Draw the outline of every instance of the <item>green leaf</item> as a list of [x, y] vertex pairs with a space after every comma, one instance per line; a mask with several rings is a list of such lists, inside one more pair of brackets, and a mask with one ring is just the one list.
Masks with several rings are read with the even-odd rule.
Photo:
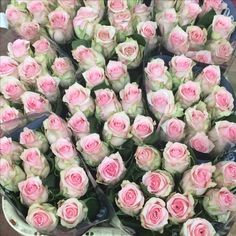
[[192, 163], [190, 164], [195, 165], [196, 165], [196, 163], [197, 159], [195, 154], [192, 148], [190, 147], [188, 147], [188, 149], [190, 153], [191, 157], [191, 161]]
[[222, 120], [227, 120], [227, 121], [236, 123], [236, 114], [233, 114], [227, 117], [223, 117], [225, 118]]
[[90, 40], [76, 39], [78, 40], [74, 40], [72, 43], [72, 49], [76, 49], [78, 47], [82, 45], [89, 48], [90, 46], [91, 48], [91, 41]]
[[139, 45], [145, 46], [146, 42], [144, 38], [144, 37], [139, 34], [138, 34], [134, 33], [136, 34], [131, 35], [131, 39], [132, 38], [137, 41]]
[[88, 215], [87, 215], [89, 219], [89, 220], [93, 221], [96, 217], [96, 216], [98, 213], [100, 209], [100, 205], [98, 201], [95, 197], [91, 197], [86, 199], [85, 198], [84, 202], [86, 205], [88, 209]]
[[206, 27], [204, 28], [208, 28], [212, 23], [213, 19], [216, 14], [214, 10], [213, 9], [201, 17], [197, 19], [199, 20], [196, 23], [196, 25]]

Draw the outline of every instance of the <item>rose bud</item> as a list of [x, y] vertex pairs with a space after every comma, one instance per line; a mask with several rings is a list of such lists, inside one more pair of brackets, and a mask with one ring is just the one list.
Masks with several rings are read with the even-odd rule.
[[96, 178], [97, 176], [97, 182], [107, 185], [112, 185], [116, 183], [122, 179], [123, 178], [126, 171], [126, 169], [123, 161], [121, 156], [118, 151], [117, 153], [111, 154], [109, 157], [107, 156], [104, 158], [97, 168], [97, 173]]
[[68, 168], [61, 171], [60, 174], [60, 190], [64, 197], [68, 198], [72, 197], [79, 198], [85, 195], [87, 191], [89, 184], [89, 180], [84, 169], [78, 166], [72, 166]]
[[170, 220], [174, 223], [180, 223], [184, 222], [190, 218], [195, 214], [194, 209], [194, 199], [192, 195], [187, 193], [188, 194], [184, 194], [176, 193], [171, 196], [170, 197], [167, 202], [167, 208], [170, 215]]
[[73, 84], [74, 84], [75, 80], [75, 70], [73, 65], [69, 59], [65, 57], [61, 57], [63, 58], [56, 58], [52, 66], [53, 74], [60, 79], [60, 81], [59, 83], [62, 88], [67, 88]]
[[30, 129], [29, 130], [26, 126], [23, 131], [20, 134], [20, 141], [19, 139], [20, 144], [24, 146], [26, 148], [38, 148], [42, 153], [46, 153], [48, 149], [48, 142], [46, 138], [43, 133]]
[[142, 60], [143, 52], [143, 46], [139, 46], [137, 42], [131, 38], [127, 38], [126, 41], [117, 45], [116, 49], [115, 49], [118, 56], [119, 61], [120, 61], [125, 64], [126, 64], [128, 69], [132, 69], [138, 67], [140, 64]]
[[23, 20], [23, 22], [19, 28], [18, 30], [17, 28], [17, 33], [22, 37], [26, 39], [26, 40], [33, 41], [39, 38], [40, 34], [40, 27], [38, 23], [30, 21], [26, 21], [25, 23]]
[[105, 60], [102, 54], [100, 53], [99, 53], [92, 48], [88, 48], [82, 45], [72, 51], [72, 52], [73, 57], [79, 64], [80, 69], [84, 71], [89, 69], [94, 66], [104, 67], [105, 65]]
[[143, 227], [149, 230], [156, 231], [160, 231], [161, 234], [163, 231], [164, 226], [168, 224], [168, 217], [169, 217], [167, 209], [165, 207], [165, 202], [159, 198], [152, 197], [146, 202], [140, 214], [140, 219], [142, 227]]
[[72, 131], [74, 136], [77, 140], [83, 137], [88, 135], [90, 131], [90, 124], [87, 119], [85, 115], [80, 111], [77, 111], [68, 121], [68, 126]]
[[51, 149], [52, 153], [56, 156], [55, 160], [56, 168], [60, 170], [66, 169], [67, 168], [73, 165], [79, 164], [78, 155], [74, 146], [69, 140], [64, 138], [61, 138], [51, 145]]
[[17, 67], [18, 69], [18, 64], [15, 60], [10, 57], [6, 56], [0, 56], [0, 78], [4, 77], [5, 76], [11, 76], [18, 77], [18, 72]]
[[205, 44], [207, 40], [207, 32], [205, 28], [203, 29], [202, 29], [198, 26], [188, 26], [186, 30], [186, 32], [188, 35], [189, 40], [190, 44], [190, 50], [197, 50], [202, 48]]
[[76, 15], [73, 20], [73, 24], [74, 30], [76, 35], [79, 39], [88, 40], [92, 39], [94, 34], [94, 29], [96, 25], [99, 21], [99, 17], [98, 12], [97, 12], [91, 7], [80, 7]]
[[131, 127], [131, 133], [135, 142], [139, 144], [144, 142], [145, 144], [145, 140], [155, 134], [154, 128], [155, 124], [151, 117], [141, 115], [137, 115]]
[[73, 36], [73, 31], [72, 20], [70, 19], [70, 15], [62, 8], [59, 7], [53, 11], [50, 12], [48, 16], [49, 21], [48, 30], [50, 37], [58, 43], [65, 43], [71, 40]]
[[160, 168], [161, 162], [161, 153], [156, 149], [151, 146], [144, 145], [142, 146], [138, 146], [134, 155], [135, 157], [136, 164], [137, 164], [139, 168], [145, 171], [150, 171], [155, 170]]
[[236, 195], [230, 192], [227, 188], [223, 187], [220, 189], [211, 189], [204, 195], [203, 202], [203, 207], [209, 215], [213, 217], [213, 218], [217, 218], [217, 221], [222, 223], [226, 223], [229, 219], [231, 212], [235, 212], [236, 210]]
[[185, 132], [184, 134], [185, 128], [185, 123], [181, 120], [176, 118], [172, 118], [167, 120], [161, 125], [162, 131], [162, 138], [167, 141], [181, 141], [185, 136]]
[[38, 177], [30, 177], [25, 180], [18, 183], [18, 187], [20, 192], [20, 197], [22, 204], [24, 204], [28, 206], [30, 206], [35, 203], [43, 203], [47, 201], [48, 199], [48, 192], [47, 188], [43, 186], [41, 179], [37, 176]]
[[193, 104], [200, 100], [201, 89], [200, 84], [199, 82], [187, 81], [179, 86], [176, 96], [176, 101], [180, 103], [183, 108], [187, 108], [191, 106]]
[[191, 164], [191, 156], [189, 151], [188, 150], [186, 145], [181, 143], [175, 142], [176, 143], [168, 142], [165, 147], [163, 154], [163, 168], [167, 171], [173, 174], [179, 173], [183, 173]]
[[25, 178], [25, 174], [22, 170], [18, 165], [12, 165], [11, 161], [9, 159], [9, 161], [1, 157], [0, 160], [0, 174], [1, 172], [0, 179], [0, 184], [5, 188], [10, 191], [18, 192], [18, 183], [24, 180]]
[[231, 17], [222, 15], [215, 15], [213, 19], [212, 26], [212, 32], [211, 36], [213, 40], [217, 40], [221, 38], [229, 39], [231, 35], [234, 31], [235, 30], [235, 26]]
[[127, 9], [128, 9], [128, 7], [127, 0], [108, 0], [107, 4], [108, 10], [109, 12], [114, 13], [122, 12]]
[[82, 6], [81, 5], [80, 1], [74, 0], [57, 0], [57, 1], [60, 6], [61, 7], [72, 17], [74, 17], [76, 13], [76, 9], [79, 9], [77, 8]]
[[174, 185], [174, 181], [170, 173], [166, 171], [162, 170], [157, 170], [153, 171], [149, 171], [144, 174], [142, 178], [142, 184], [146, 187], [148, 192], [154, 196], [163, 198], [169, 196], [173, 189]]
[[130, 130], [130, 120], [126, 113], [124, 112], [118, 112], [109, 117], [109, 118], [105, 123], [103, 129], [103, 136], [106, 142], [113, 146], [117, 147], [122, 145], [124, 143], [131, 137]]
[[127, 66], [121, 62], [119, 61], [114, 61], [110, 60], [107, 65], [106, 70], [106, 75], [112, 87], [115, 92], [118, 92], [125, 87], [126, 84], [130, 82], [130, 78], [127, 70]]
[[11, 76], [12, 77], [3, 77], [1, 80], [0, 87], [0, 91], [3, 95], [4, 97], [5, 98], [13, 102], [14, 103], [18, 103], [20, 102], [20, 98], [22, 94], [26, 91], [26, 89], [24, 85], [21, 81], [16, 78]]
[[41, 65], [37, 63], [37, 61], [33, 58], [29, 56], [25, 58], [23, 62], [19, 65], [18, 70], [20, 78], [22, 81], [29, 85], [35, 85], [37, 77], [39, 77], [42, 73], [42, 69]]
[[109, 155], [110, 152], [106, 143], [101, 141], [99, 134], [94, 133], [83, 137], [77, 142], [77, 149], [83, 156], [87, 164], [91, 166], [96, 166], [103, 160], [105, 156]]
[[162, 59], [156, 58], [158, 59], [154, 59], [147, 63], [145, 70], [146, 79], [145, 81], [147, 90], [150, 91], [148, 90], [156, 91], [163, 88], [170, 89], [172, 89], [172, 80], [171, 76], [167, 70], [167, 66], [166, 68], [165, 63]]
[[24, 106], [24, 112], [28, 114], [40, 113], [47, 112], [51, 111], [51, 106], [48, 100], [41, 95], [37, 93], [28, 91], [26, 91], [21, 97], [22, 102]]
[[211, 51], [207, 50], [200, 50], [198, 51], [188, 51], [185, 55], [193, 60], [206, 64], [213, 64], [212, 58]]
[[140, 22], [137, 26], [137, 30], [138, 34], [142, 35], [147, 43], [148, 43], [150, 47], [155, 47], [157, 43], [157, 36], [156, 32], [157, 28], [157, 23], [152, 21], [147, 21], [143, 22]]
[[160, 11], [162, 11], [166, 9], [173, 8], [175, 4], [175, 0], [168, 0], [167, 2], [163, 2], [163, 0], [154, 0], [155, 12]]
[[41, 153], [40, 152], [38, 148], [28, 148], [30, 149], [26, 149], [21, 153], [20, 157], [23, 161], [23, 164], [24, 170], [26, 173], [28, 177], [33, 176], [38, 176], [42, 178], [46, 178], [48, 175], [50, 171], [50, 170], [49, 164], [45, 156]]
[[121, 105], [118, 100], [113, 90], [109, 89], [100, 89], [95, 91], [96, 98], [95, 102], [96, 106], [96, 117], [101, 120], [106, 121], [109, 117], [115, 113], [122, 111], [122, 109]]
[[92, 42], [92, 48], [99, 52], [103, 54], [105, 58], [109, 58], [113, 55], [115, 47], [116, 47], [116, 29], [114, 28], [116, 27], [97, 24], [95, 27], [94, 38]]
[[90, 7], [94, 9], [97, 13], [98, 11], [99, 17], [99, 19], [102, 19], [104, 14], [105, 8], [104, 0], [83, 0], [83, 2], [86, 7]]
[[140, 89], [139, 88], [138, 84], [134, 82], [135, 83], [129, 83], [119, 92], [121, 100], [123, 110], [131, 117], [136, 117], [134, 116], [139, 115], [143, 114], [144, 110], [144, 108], [142, 100], [142, 90]]
[[169, 51], [175, 54], [182, 54], [186, 53], [189, 49], [189, 47], [188, 34], [181, 28], [177, 25], [176, 27], [172, 29], [170, 33], [166, 37], [165, 42], [165, 46], [167, 49]]
[[137, 5], [136, 3], [133, 9], [133, 17], [132, 24], [133, 22], [133, 27], [136, 28], [136, 27], [138, 24], [138, 23], [147, 21], [151, 19], [151, 8], [147, 6], [146, 5], [146, 4], [137, 3]]
[[82, 111], [87, 117], [91, 115], [93, 115], [95, 107], [94, 102], [90, 94], [91, 92], [88, 88], [84, 88], [83, 86], [78, 83], [74, 83], [74, 84], [70, 86], [66, 91], [65, 89], [65, 94], [63, 97], [63, 103], [64, 101], [67, 105], [71, 113], [74, 114], [78, 111]]
[[204, 163], [199, 165], [195, 165], [189, 170], [185, 172], [181, 181], [180, 184], [185, 194], [186, 192], [190, 193], [196, 196], [200, 196], [204, 194], [207, 190], [209, 188], [216, 186], [216, 183], [212, 182], [212, 176], [216, 168], [209, 162], [208, 163]]
[[214, 41], [209, 45], [209, 48], [211, 52], [212, 56], [212, 60], [214, 63], [215, 64], [219, 64], [219, 65], [227, 62], [231, 59], [233, 52], [234, 49], [228, 41], [224, 39], [220, 40]]
[[28, 20], [29, 17], [23, 9], [18, 8], [14, 5], [9, 4], [8, 6], [7, 4], [6, 14], [7, 20], [12, 27], [14, 28], [18, 28], [21, 24], [27, 20]]
[[30, 53], [30, 42], [26, 40], [22, 39], [18, 39], [13, 42], [9, 42], [7, 46], [9, 54], [10, 57], [13, 58], [19, 62], [22, 62], [26, 56], [28, 56]]
[[217, 184], [218, 187], [227, 187], [228, 189], [232, 189], [236, 187], [236, 163], [233, 161], [222, 161], [216, 164], [216, 170], [214, 173], [214, 179]]
[[206, 103], [208, 110], [211, 113], [212, 119], [218, 119], [229, 115], [232, 114], [234, 106], [234, 99], [231, 93], [227, 91], [224, 87], [216, 86], [212, 92], [208, 97], [206, 97], [204, 102]]
[[56, 208], [50, 204], [45, 203], [43, 204], [36, 204], [38, 203], [31, 205], [28, 211], [28, 214], [26, 218], [26, 222], [37, 230], [43, 232], [49, 232], [53, 231], [56, 227], [58, 223], [58, 219], [56, 215]]
[[208, 236], [215, 236], [216, 234], [216, 232], [210, 222], [205, 219], [201, 218], [194, 218], [192, 219], [188, 219], [183, 225], [180, 234], [180, 236], [190, 236], [188, 235], [195, 236], [204, 235], [204, 234]]
[[65, 138], [70, 139], [72, 135], [72, 134], [70, 130], [67, 126], [67, 123], [60, 117], [55, 114], [51, 114], [43, 123], [43, 124], [45, 131], [45, 135], [49, 142], [51, 144], [55, 142], [60, 138]]
[[169, 8], [161, 11], [156, 14], [156, 21], [160, 30], [162, 36], [165, 36], [169, 34], [172, 30], [178, 23], [178, 16], [175, 9], [173, 8]]
[[143, 194], [140, 190], [140, 188], [136, 183], [128, 181], [129, 180], [124, 180], [121, 185], [121, 189], [118, 193], [118, 196], [115, 200], [117, 205], [121, 211], [128, 215], [133, 216], [137, 215], [141, 210], [144, 204], [144, 199], [145, 201]]
[[205, 15], [208, 12], [212, 10], [214, 10], [216, 14], [221, 14], [223, 10], [227, 8], [227, 6], [226, 2], [223, 1], [225, 0], [213, 0], [215, 1], [209, 0], [204, 0], [203, 3], [202, 7], [202, 11], [201, 15]]
[[61, 217], [60, 218], [60, 221], [62, 226], [68, 228], [73, 228], [77, 226], [80, 223], [87, 218], [87, 215], [88, 209], [84, 203], [75, 198], [70, 198], [66, 200], [64, 200], [59, 202], [59, 206], [57, 212], [57, 216]]
[[1, 157], [13, 162], [18, 162], [20, 159], [19, 155], [23, 152], [24, 149], [23, 148], [18, 142], [12, 141], [12, 138], [8, 138], [4, 136], [5, 137], [0, 138], [0, 151]]

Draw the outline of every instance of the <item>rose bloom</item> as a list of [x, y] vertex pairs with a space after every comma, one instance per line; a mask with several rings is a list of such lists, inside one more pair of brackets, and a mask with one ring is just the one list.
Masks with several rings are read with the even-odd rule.
[[180, 141], [184, 138], [185, 134], [184, 132], [185, 130], [185, 123], [181, 120], [176, 118], [172, 118], [167, 120], [161, 125], [163, 136], [163, 138], [168, 141]]
[[121, 156], [118, 151], [117, 153], [112, 154], [108, 157], [109, 156], [106, 156], [97, 168], [97, 173], [96, 178], [97, 176], [97, 182], [107, 185], [112, 185], [116, 183], [120, 180], [121, 180], [124, 175], [126, 171], [126, 169], [123, 161]]
[[213, 64], [212, 58], [211, 51], [207, 50], [200, 50], [198, 51], [188, 51], [185, 55], [193, 60], [206, 64]]
[[36, 230], [50, 232], [54, 230], [57, 226], [58, 222], [58, 219], [56, 215], [56, 208], [49, 204], [46, 203], [42, 204], [35, 204], [31, 205], [28, 211], [28, 214], [26, 218], [26, 222], [31, 226], [35, 228]]
[[236, 211], [236, 195], [230, 192], [227, 188], [223, 187], [220, 189], [211, 189], [204, 195], [203, 202], [203, 206], [207, 213], [211, 216], [215, 218], [216, 217], [218, 222], [225, 223], [228, 221], [231, 213]]
[[186, 30], [186, 32], [188, 35], [188, 36], [190, 43], [190, 49], [197, 49], [201, 48], [201, 46], [205, 45], [205, 44], [207, 40], [207, 32], [205, 28], [203, 29], [197, 26], [188, 26]]
[[108, 0], [107, 4], [108, 8], [108, 11], [111, 11], [113, 13], [122, 12], [128, 8], [127, 1], [128, 0]]
[[215, 236], [216, 234], [216, 232], [210, 222], [205, 219], [201, 218], [195, 218], [191, 219], [188, 219], [183, 225], [180, 234], [180, 236], [190, 236], [188, 235], [195, 236], [204, 235], [211, 236]]
[[21, 81], [14, 77], [8, 76], [9, 77], [4, 77], [1, 79], [0, 88], [0, 92], [3, 94], [4, 98], [5, 98], [15, 103], [18, 103], [20, 100], [21, 95], [26, 91], [26, 89], [24, 85]]
[[74, 114], [78, 111], [82, 111], [86, 116], [92, 115], [94, 113], [95, 105], [94, 107], [94, 102], [90, 94], [91, 92], [88, 88], [84, 88], [83, 86], [78, 83], [74, 83], [74, 84], [70, 86], [66, 91], [65, 89], [65, 94], [63, 97], [63, 102], [67, 103], [69, 109], [72, 114]]
[[127, 38], [125, 42], [118, 44], [115, 50], [118, 56], [118, 60], [127, 65], [127, 68], [130, 69], [138, 67], [141, 62], [142, 59], [143, 49], [141, 45], [140, 47], [136, 41], [130, 38]]
[[150, 171], [155, 170], [159, 168], [161, 164], [161, 153], [156, 149], [151, 146], [143, 145], [145, 146], [138, 146], [134, 155], [135, 157], [136, 164], [137, 164], [139, 168], [145, 171]]
[[134, 82], [135, 83], [129, 83], [119, 92], [120, 96], [123, 110], [130, 116], [132, 117], [136, 117], [136, 115], [144, 114], [143, 113], [144, 109], [142, 99], [142, 90], [140, 89], [139, 88], [138, 84]]
[[[135, 6], [133, 8], [133, 22], [132, 22], [134, 26], [134, 27], [138, 25], [138, 23], [148, 21], [151, 19], [151, 7], [148, 7], [146, 4], [142, 3], [144, 4], [137, 2], [139, 3], [135, 3]], [[129, 2], [130, 4], [130, 1]]]
[[118, 197], [115, 199], [116, 203], [120, 210], [124, 212], [125, 214], [133, 216], [137, 215], [141, 210], [144, 204], [144, 196], [142, 192], [140, 191], [140, 187], [136, 184], [133, 182], [129, 182], [128, 180], [124, 180], [121, 185], [121, 189], [118, 193]]
[[227, 4], [222, 0], [204, 0], [203, 3], [202, 7], [202, 11], [201, 15], [203, 15], [207, 13], [208, 12], [213, 9], [217, 14], [221, 14], [222, 11], [226, 8], [227, 8]]
[[217, 184], [218, 187], [226, 187], [229, 189], [234, 189], [232, 188], [236, 187], [236, 163], [233, 161], [221, 161], [216, 164], [216, 169], [214, 173], [214, 179]]
[[62, 226], [68, 228], [73, 228], [75, 227], [84, 220], [86, 219], [87, 215], [88, 209], [83, 202], [78, 200], [75, 198], [70, 198], [66, 200], [64, 200], [59, 202], [59, 206], [57, 212], [57, 216], [61, 217], [60, 218], [60, 221]]
[[140, 219], [142, 227], [154, 231], [160, 231], [161, 234], [163, 231], [164, 226], [168, 224], [168, 217], [169, 217], [167, 209], [165, 207], [165, 202], [159, 198], [152, 197], [146, 202], [140, 214]]
[[38, 176], [36, 177], [30, 177], [28, 178], [24, 181], [18, 183], [18, 186], [20, 193], [21, 202], [26, 205], [29, 206], [30, 206], [35, 203], [43, 203], [47, 201], [48, 199], [48, 192], [47, 188], [43, 186], [42, 182]]
[[157, 23], [152, 21], [146, 21], [144, 22], [140, 22], [137, 26], [137, 30], [138, 34], [142, 35], [144, 37], [145, 41], [149, 43], [150, 44], [156, 44], [157, 42], [157, 36], [156, 32], [157, 28]]
[[106, 156], [110, 154], [108, 147], [106, 143], [101, 141], [99, 134], [94, 133], [83, 137], [77, 142], [77, 150], [79, 150], [83, 156], [87, 164], [91, 166], [97, 166], [104, 158]]
[[85, 115], [80, 111], [77, 111], [68, 121], [68, 127], [72, 130], [73, 134], [76, 139], [79, 139], [89, 134], [90, 130], [90, 124], [87, 119]]
[[127, 116], [125, 112], [118, 112], [109, 117], [109, 118], [105, 123], [103, 129], [103, 136], [106, 141], [110, 144], [114, 146], [120, 146], [127, 141], [127, 139], [131, 137], [130, 133], [130, 120], [128, 116]]
[[169, 0], [166, 2], [161, 1], [163, 0], [154, 0], [155, 11], [158, 12], [156, 11], [161, 11], [166, 9], [173, 8], [175, 4], [175, 1], [173, 0]]
[[106, 70], [106, 75], [112, 87], [115, 92], [118, 92], [125, 87], [126, 84], [130, 82], [130, 78], [127, 70], [127, 66], [121, 62], [119, 61], [114, 61], [110, 60], [107, 65]]
[[103, 16], [105, 11], [105, 5], [103, 0], [83, 0], [84, 5], [87, 7], [92, 7], [97, 13], [98, 11], [99, 17], [99, 19], [102, 19]]
[[170, 219], [175, 223], [179, 223], [184, 222], [195, 214], [194, 209], [194, 199], [192, 195], [190, 194], [184, 194], [176, 193], [171, 196], [170, 197], [167, 202], [167, 208], [170, 215]]
[[17, 70], [18, 64], [15, 60], [10, 57], [6, 56], [0, 56], [0, 78], [6, 76], [13, 76], [17, 77], [18, 76], [18, 72]]
[[79, 198], [85, 195], [87, 191], [89, 184], [89, 180], [84, 169], [78, 166], [72, 166], [60, 172], [60, 190], [64, 197], [71, 198], [69, 197]]
[[21, 25], [17, 30], [17, 31], [21, 37], [25, 38], [27, 40], [32, 41], [38, 38], [40, 33], [40, 27], [38, 23], [30, 21], [27, 22], [23, 21], [23, 23]]
[[121, 105], [116, 96], [116, 95], [113, 90], [107, 89], [100, 89], [95, 91], [96, 101], [95, 99], [96, 109], [96, 116], [100, 119], [104, 121], [105, 121], [112, 115], [122, 110], [122, 109]]
[[22, 22], [26, 21], [28, 17], [27, 14], [26, 14], [18, 8], [16, 6], [9, 4], [8, 6], [7, 4], [6, 14], [7, 20], [11, 26], [15, 27], [19, 27], [20, 26]]
[[36, 78], [41, 75], [42, 71], [42, 69], [41, 65], [37, 63], [37, 61], [33, 58], [29, 56], [25, 58], [23, 62], [19, 65], [18, 70], [20, 78], [23, 81], [27, 84], [31, 85], [35, 85], [36, 81]]
[[188, 150], [186, 145], [181, 143], [175, 142], [176, 143], [168, 142], [165, 147], [163, 154], [163, 168], [167, 171], [173, 174], [178, 173], [182, 173], [190, 166], [191, 162], [191, 156], [189, 151]]
[[26, 172], [27, 176], [38, 176], [42, 178], [46, 178], [48, 175], [50, 171], [49, 163], [48, 162], [44, 155], [40, 153], [39, 149], [35, 148], [28, 148], [30, 149], [26, 149], [21, 153], [20, 158], [23, 162], [24, 171]]
[[173, 53], [178, 54], [186, 53], [187, 52], [189, 48], [188, 35], [183, 29], [178, 26], [176, 26], [176, 27], [172, 29], [168, 37], [165, 42], [167, 50]]
[[147, 172], [143, 175], [142, 180], [143, 185], [147, 188], [147, 191], [151, 194], [155, 195], [157, 197], [161, 197], [163, 198], [169, 196], [173, 189], [174, 183], [174, 181], [171, 175], [171, 174], [166, 171], [162, 170], [156, 170], [151, 172], [152, 171]]
[[204, 163], [199, 165], [195, 165], [189, 170], [185, 172], [181, 181], [180, 184], [184, 192], [188, 192], [194, 194], [192, 195], [200, 196], [204, 194], [207, 190], [209, 188], [216, 186], [216, 183], [212, 182], [212, 176], [216, 168], [209, 162], [208, 163]]
[[[73, 17], [75, 16], [76, 10], [77, 9], [81, 6], [81, 3], [76, 0], [59, 0], [57, 1], [60, 7], [61, 6], [65, 11], [66, 9], [67, 14], [68, 12], [70, 16]], [[83, 2], [85, 3], [84, 0]]]

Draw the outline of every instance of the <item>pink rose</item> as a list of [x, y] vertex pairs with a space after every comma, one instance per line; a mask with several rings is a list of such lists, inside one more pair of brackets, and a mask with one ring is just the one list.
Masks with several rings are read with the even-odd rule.
[[51, 48], [51, 46], [48, 40], [44, 38], [42, 38], [38, 40], [33, 44], [34, 50], [35, 48], [35, 53], [44, 54], [49, 52]]
[[124, 180], [121, 185], [121, 189], [118, 193], [118, 198], [115, 199], [117, 205], [125, 214], [133, 216], [137, 215], [141, 210], [144, 204], [144, 199], [145, 201], [143, 194], [140, 190], [139, 186], [133, 182], [130, 182], [126, 180]]
[[157, 42], [157, 36], [156, 32], [157, 28], [157, 23], [152, 21], [148, 21], [144, 22], [140, 22], [137, 26], [137, 32], [144, 37], [145, 40], [150, 44], [156, 44]]
[[20, 158], [22, 159], [23, 163], [24, 171], [26, 172], [27, 176], [38, 176], [42, 178], [46, 178], [48, 175], [50, 171], [49, 163], [48, 162], [44, 155], [40, 153], [39, 149], [35, 148], [28, 148], [30, 149], [26, 149], [21, 153]]
[[138, 146], [134, 155], [135, 157], [136, 164], [137, 164], [139, 168], [145, 171], [151, 171], [159, 168], [161, 164], [161, 155], [159, 151], [151, 146], [143, 145], [145, 146]]
[[17, 78], [18, 74], [17, 70], [18, 64], [14, 59], [13, 59], [7, 56], [0, 56], [0, 78], [6, 76], [16, 76]]
[[94, 0], [83, 0], [84, 5], [87, 7], [92, 7], [95, 11], [99, 13], [99, 20], [100, 18], [101, 20], [104, 15], [105, 9], [105, 5], [103, 0], [98, 0], [100, 1]]
[[208, 12], [213, 9], [217, 14], [221, 14], [222, 11], [226, 8], [227, 8], [227, 3], [222, 0], [205, 0], [203, 1], [202, 10], [202, 14], [200, 15], [203, 15], [207, 13]]
[[95, 99], [96, 107], [96, 114], [98, 118], [104, 121], [105, 121], [112, 115], [122, 110], [121, 104], [119, 102], [113, 90], [107, 89], [100, 89], [95, 91], [96, 101]]
[[133, 9], [133, 16], [134, 20], [133, 21], [133, 25], [136, 26], [139, 22], [143, 22], [147, 21], [151, 19], [151, 7], [146, 6], [146, 4], [136, 3]]
[[60, 7], [61, 6], [65, 11], [66, 9], [66, 12], [70, 14], [71, 18], [72, 17], [75, 15], [77, 8], [81, 6], [81, 3], [76, 0], [59, 0], [57, 1]]
[[8, 44], [8, 48], [9, 54], [12, 58], [14, 58], [19, 61], [22, 61], [23, 58], [29, 55], [30, 47], [30, 42], [26, 40], [22, 39], [18, 39], [13, 42], [14, 43], [9, 42]]
[[96, 178], [97, 176], [97, 181], [106, 185], [113, 184], [117, 183], [124, 175], [126, 171], [126, 169], [123, 161], [121, 156], [120, 156], [119, 152], [112, 154], [108, 157], [107, 155], [99, 165], [97, 169], [97, 173]]
[[75, 198], [70, 198], [61, 202], [57, 211], [57, 215], [59, 216], [61, 221], [61, 225], [67, 228], [72, 228], [76, 227], [79, 223], [86, 219], [88, 210], [84, 203], [80, 201], [79, 201]]
[[186, 30], [190, 43], [190, 48], [191, 50], [198, 49], [206, 43], [207, 39], [207, 32], [205, 28], [203, 29], [197, 26], [188, 26]]
[[109, 143], [114, 146], [121, 146], [130, 136], [130, 120], [128, 116], [127, 116], [125, 112], [120, 112], [113, 114], [105, 123], [103, 129], [103, 136], [105, 140]]
[[90, 130], [90, 124], [87, 119], [85, 115], [82, 112], [78, 111], [68, 120], [68, 126], [72, 131], [74, 136], [78, 139], [83, 137], [89, 134]]
[[142, 227], [154, 231], [158, 231], [163, 232], [163, 230], [164, 226], [168, 224], [168, 216], [169, 218], [168, 212], [165, 207], [165, 202], [159, 198], [152, 197], [146, 202], [141, 212], [140, 217]]
[[207, 190], [209, 188], [216, 186], [216, 183], [212, 182], [212, 176], [216, 168], [215, 168], [210, 162], [198, 165], [194, 165], [191, 169], [185, 172], [180, 184], [184, 192], [188, 192], [194, 194], [192, 195], [200, 196], [204, 194]]
[[19, 183], [18, 184], [19, 189], [20, 193], [21, 202], [26, 205], [29, 206], [30, 206], [35, 203], [43, 203], [47, 201], [48, 199], [48, 193], [47, 188], [43, 186], [42, 182], [38, 176], [36, 177], [30, 177], [26, 179], [26, 180]]
[[34, 85], [36, 82], [36, 78], [41, 75], [42, 71], [41, 65], [37, 63], [37, 61], [33, 58], [29, 56], [25, 58], [23, 62], [19, 65], [18, 69], [19, 75], [22, 81], [23, 81], [30, 85]]
[[177, 223], [184, 222], [190, 218], [194, 215], [194, 199], [191, 194], [185, 194], [185, 195], [178, 193], [176, 193], [170, 197], [167, 202], [167, 208], [170, 215], [171, 222], [172, 221]]
[[171, 118], [164, 122], [161, 126], [163, 133], [164, 139], [168, 141], [179, 141], [183, 139], [185, 135], [184, 130], [185, 132], [185, 124], [182, 120], [175, 118]]
[[105, 156], [109, 155], [109, 150], [107, 144], [101, 141], [99, 134], [94, 133], [83, 137], [77, 142], [77, 148], [82, 154], [84, 158], [88, 165], [92, 166], [96, 166], [103, 160]]
[[142, 180], [143, 185], [147, 188], [147, 191], [151, 194], [155, 195], [157, 197], [165, 197], [169, 196], [173, 189], [174, 183], [171, 174], [166, 171], [162, 170], [157, 170], [150, 172], [152, 171], [147, 172], [143, 175]]
[[128, 0], [108, 0], [107, 5], [108, 6], [108, 10], [112, 12], [113, 13], [122, 12], [128, 8], [127, 1]]
[[9, 160], [4, 159], [6, 158], [1, 158], [0, 161], [0, 170], [1, 174], [0, 179], [1, 183], [3, 180], [4, 179], [10, 178], [8, 177], [10, 176], [12, 171], [13, 171], [13, 167], [11, 161]]
[[191, 219], [188, 219], [183, 225], [180, 234], [180, 236], [201, 236], [199, 235], [215, 236], [216, 234], [216, 232], [210, 222], [202, 218], [195, 218]]
[[85, 195], [87, 191], [89, 184], [89, 180], [84, 169], [78, 166], [72, 166], [60, 172], [60, 188], [62, 195], [68, 198], [72, 197], [79, 198]]
[[72, 114], [76, 113], [77, 111], [81, 111], [87, 116], [89, 116], [93, 114], [95, 109], [94, 102], [90, 94], [91, 91], [87, 88], [85, 88], [81, 85], [79, 83], [75, 83], [71, 86], [66, 90], [65, 89], [65, 94], [63, 97], [63, 101], [68, 104], [69, 109]]
[[29, 40], [30, 41], [35, 39], [39, 37], [40, 31], [40, 27], [38, 23], [30, 21], [29, 22], [25, 22], [23, 21], [19, 29], [17, 30], [20, 35], [27, 40]]
[[6, 11], [6, 15], [7, 19], [11, 26], [16, 27], [20, 26], [21, 23], [27, 20], [27, 14], [26, 14], [15, 6], [13, 5], [8, 5]]
[[169, 0], [166, 2], [165, 2], [162, 0], [154, 0], [154, 5], [155, 9], [154, 7], [155, 12], [160, 11], [167, 9], [172, 8], [175, 6], [175, 0]]
[[120, 96], [123, 110], [130, 116], [133, 117], [137, 116], [135, 115], [143, 114], [144, 109], [142, 99], [142, 91], [143, 90], [139, 89], [138, 84], [134, 82], [134, 83], [127, 83], [123, 90], [120, 91]]
[[34, 204], [29, 208], [27, 218], [26, 216], [26, 221], [29, 225], [33, 227], [37, 230], [40, 231], [49, 232], [53, 231], [56, 227], [58, 223], [58, 219], [56, 216], [56, 208], [49, 204], [46, 203], [42, 204]]

